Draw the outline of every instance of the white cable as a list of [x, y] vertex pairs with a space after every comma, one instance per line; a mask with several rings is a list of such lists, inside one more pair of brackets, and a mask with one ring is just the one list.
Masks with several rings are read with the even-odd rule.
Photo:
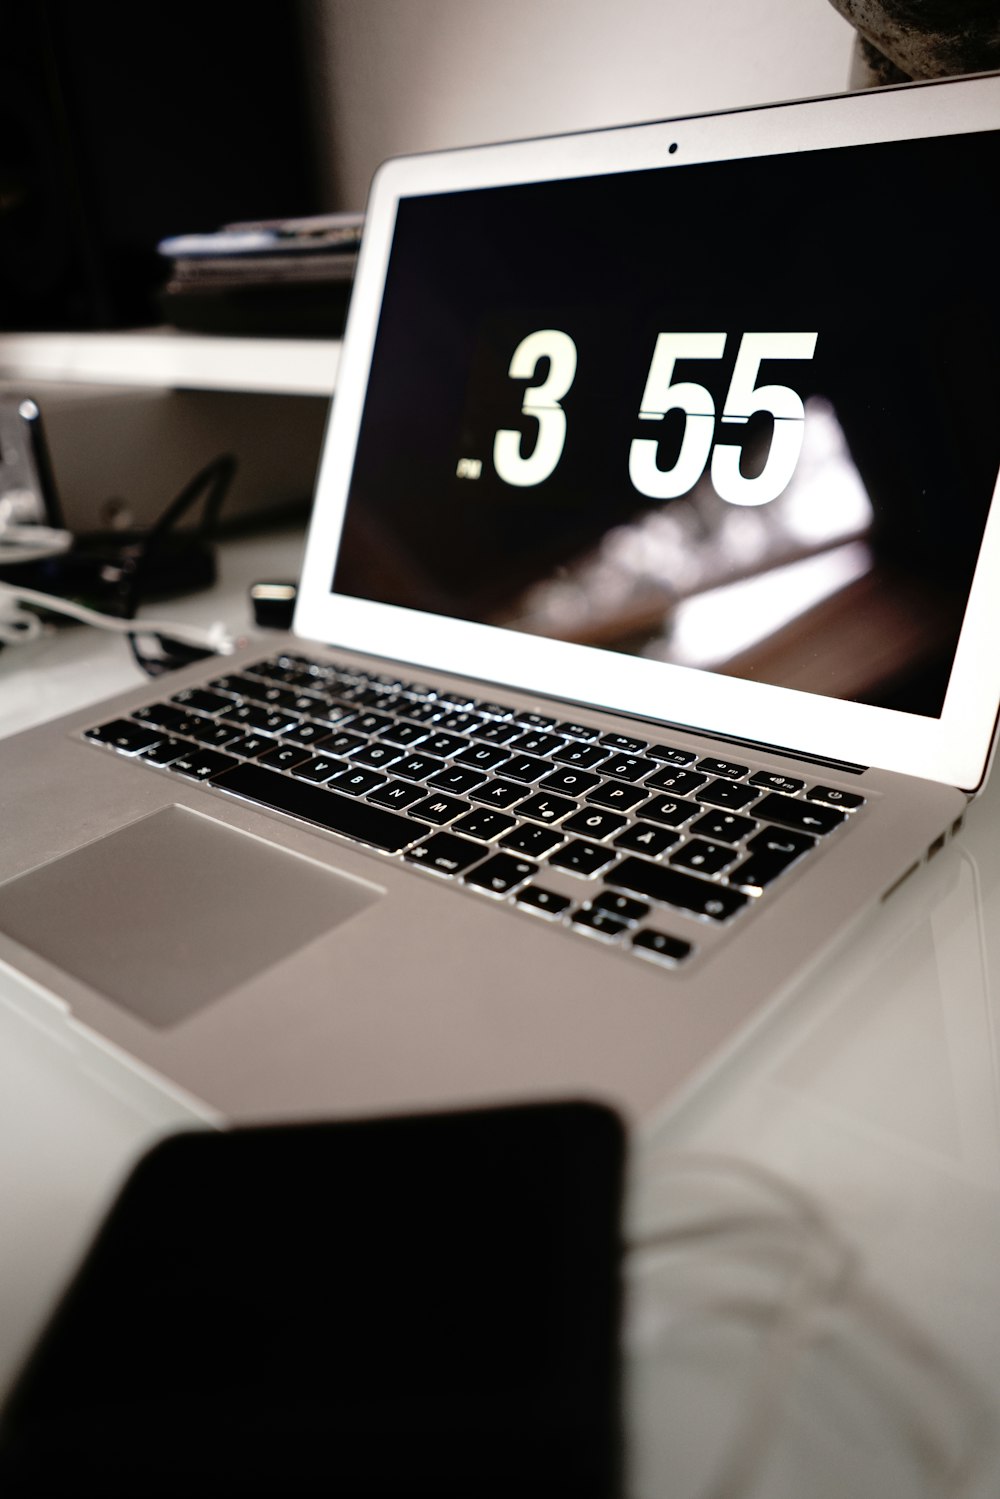
[[83, 623], [126, 635], [160, 635], [179, 643], [205, 649], [218, 654], [231, 654], [239, 643], [222, 621], [216, 621], [207, 629], [180, 623], [151, 619], [127, 619], [105, 614], [83, 605], [36, 590], [0, 581], [0, 599], [8, 599], [16, 608], [0, 621], [0, 638], [9, 643], [36, 637], [38, 631], [28, 624], [30, 616], [16, 605], [26, 604], [64, 615]]
[[73, 535], [69, 531], [38, 524], [24, 524], [4, 518], [4, 501], [0, 501], [0, 565], [6, 566], [43, 560], [67, 552], [73, 543]]
[[[762, 1338], [755, 1373], [721, 1462], [699, 1499], [748, 1499], [756, 1487], [796, 1379], [803, 1378], [802, 1357], [819, 1349], [851, 1365], [852, 1382], [861, 1377], [919, 1464], [929, 1493], [961, 1496], [996, 1463], [995, 1408], [974, 1381], [889, 1301], [861, 1283], [859, 1256], [813, 1198], [785, 1179], [755, 1163], [712, 1153], [655, 1152], [646, 1175], [689, 1175], [724, 1186], [727, 1181], [766, 1195], [781, 1212], [725, 1203], [720, 1210], [681, 1216], [675, 1224], [640, 1227], [625, 1247], [669, 1263], [678, 1253], [697, 1256], [698, 1273], [711, 1272], [711, 1260], [728, 1254], [733, 1265], [779, 1272], [783, 1284], [773, 1292], [726, 1291], [690, 1296], [690, 1283], [679, 1313], [671, 1322], [672, 1331], [693, 1320], [712, 1319], [716, 1326], [744, 1327]], [[958, 1419], [960, 1432], [944, 1432], [947, 1407]], [[923, 1399], [913, 1385], [914, 1377], [924, 1382]]]

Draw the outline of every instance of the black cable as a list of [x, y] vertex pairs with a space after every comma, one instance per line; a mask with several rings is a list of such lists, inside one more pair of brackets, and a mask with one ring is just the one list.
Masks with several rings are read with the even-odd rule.
[[[214, 537], [220, 508], [237, 471], [237, 461], [232, 454], [222, 454], [199, 471], [170, 503], [141, 539], [123, 548], [118, 583], [117, 611], [125, 618], [134, 618], [142, 601], [141, 592], [144, 572], [175, 526], [202, 494], [207, 491], [200, 521], [194, 534], [197, 540], [207, 542]], [[161, 656], [151, 656], [141, 651], [138, 641], [143, 632], [139, 630], [127, 636], [134, 660], [147, 675], [156, 677], [210, 655], [210, 651], [173, 641], [159, 634], [153, 636], [162, 650]]]

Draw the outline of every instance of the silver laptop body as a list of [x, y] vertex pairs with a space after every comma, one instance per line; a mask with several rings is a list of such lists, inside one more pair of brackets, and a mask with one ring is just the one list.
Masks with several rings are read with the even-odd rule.
[[721, 115], [395, 160], [376, 176], [317, 491], [293, 636], [266, 639], [0, 743], [0, 958], [46, 1004], [208, 1110], [233, 1119], [369, 1112], [586, 1093], [643, 1119], [699, 1082], [794, 983], [954, 830], [986, 774], [1000, 699], [996, 391], [995, 191], [1000, 80], [992, 75]]

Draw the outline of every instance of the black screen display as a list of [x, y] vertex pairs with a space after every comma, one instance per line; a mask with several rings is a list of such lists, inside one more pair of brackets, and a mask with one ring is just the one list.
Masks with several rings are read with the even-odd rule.
[[933, 716], [941, 707], [1000, 456], [994, 401], [998, 327], [992, 225], [998, 168], [997, 135], [974, 134], [417, 197], [400, 204], [334, 587], [348, 594]]

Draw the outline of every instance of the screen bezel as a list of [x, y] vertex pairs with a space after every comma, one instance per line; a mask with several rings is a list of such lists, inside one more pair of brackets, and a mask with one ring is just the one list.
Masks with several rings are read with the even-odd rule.
[[330, 582], [344, 519], [399, 200], [405, 197], [662, 167], [681, 169], [702, 163], [990, 130], [1000, 116], [1000, 73], [637, 126], [399, 158], [382, 165], [373, 182], [330, 422], [324, 447], [294, 624], [296, 633], [310, 639], [482, 681], [809, 754], [916, 775], [974, 791], [985, 777], [1000, 699], [1000, 653], [994, 649], [1000, 623], [1000, 505], [991, 507], [941, 717], [936, 719], [720, 675], [334, 593]]

